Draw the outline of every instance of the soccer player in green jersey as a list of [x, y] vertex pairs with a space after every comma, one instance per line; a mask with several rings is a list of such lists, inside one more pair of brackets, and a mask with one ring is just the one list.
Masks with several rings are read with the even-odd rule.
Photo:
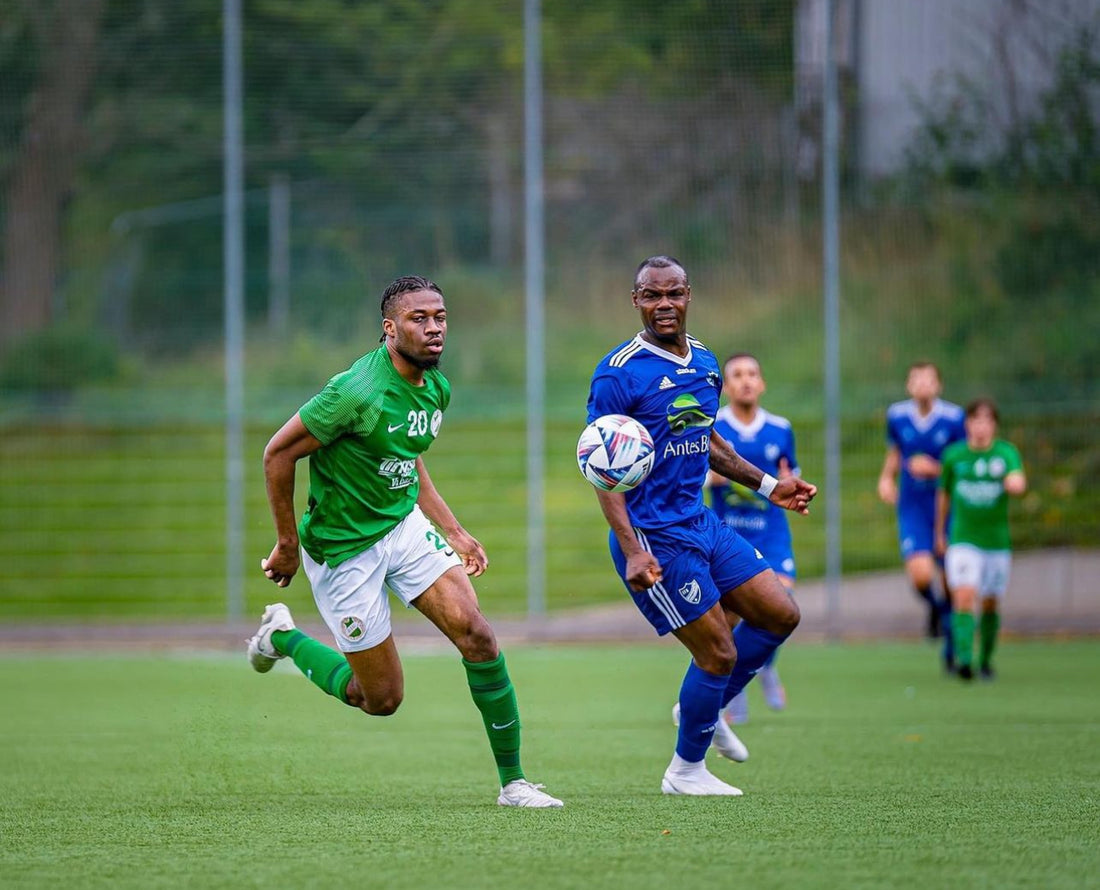
[[[480, 710], [500, 777], [499, 805], [546, 808], [563, 804], [526, 779], [520, 763], [520, 721], [515, 692], [493, 631], [481, 611], [469, 576], [479, 576], [489, 564], [483, 546], [462, 527], [434, 486], [421, 457], [438, 435], [450, 397], [450, 384], [438, 369], [448, 326], [441, 288], [423, 277], [411, 276], [396, 279], [381, 296], [382, 345], [333, 378], [273, 435], [264, 452], [265, 484], [277, 534], [276, 544], [261, 566], [267, 579], [285, 588], [303, 565], [319, 610], [339, 646], [339, 652], [298, 631], [285, 604], [269, 604], [247, 650], [250, 663], [259, 672], [269, 671], [279, 659], [289, 656], [310, 681], [345, 704], [379, 717], [395, 713], [404, 696], [403, 670], [392, 635], [387, 588], [408, 607], [416, 607], [452, 641], [461, 654], [474, 703]], [[296, 461], [308, 456], [310, 473], [308, 507], [297, 524], [293, 499]]]
[[[938, 488], [935, 531], [937, 552], [946, 555], [947, 580], [953, 592], [955, 612], [952, 627], [958, 676], [966, 681], [973, 678], [974, 607], [980, 599], [979, 646], [979, 671], [985, 680], [993, 677], [992, 659], [1000, 623], [998, 604], [1007, 588], [1012, 563], [1007, 504], [1008, 496], [1020, 496], [1026, 491], [1027, 483], [1020, 452], [1008, 441], [996, 438], [999, 415], [995, 401], [983, 397], [970, 403], [965, 410], [966, 439], [950, 446], [941, 454], [942, 470]], [[951, 517], [950, 538], [946, 532], [948, 512]]]

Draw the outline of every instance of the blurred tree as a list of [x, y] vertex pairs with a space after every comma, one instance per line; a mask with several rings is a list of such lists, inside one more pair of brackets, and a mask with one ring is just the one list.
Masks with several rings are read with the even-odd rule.
[[71, 187], [84, 135], [83, 116], [96, 65], [99, 31], [105, 0], [26, 0], [10, 11], [17, 13], [24, 32], [39, 47], [37, 73], [26, 108], [26, 120], [8, 182], [3, 223], [3, 254], [0, 281], [0, 343], [47, 325], [51, 318], [55, 284], [60, 271], [62, 210]]
[[923, 203], [935, 228], [954, 233], [952, 248], [957, 281], [955, 298], [946, 308], [946, 339], [970, 376], [995, 373], [1023, 389], [1048, 387], [1063, 397], [1094, 391], [1100, 348], [1093, 333], [1100, 314], [1100, 20], [1100, 15], [1080, 23], [1050, 62], [1049, 75], [1031, 103], [1015, 107], [1012, 116], [997, 115], [997, 103], [1006, 89], [996, 77], [985, 84], [957, 78], [921, 107], [923, 122], [908, 152], [909, 163], [900, 180], [903, 192]]
[[[246, 175], [249, 188], [262, 191], [272, 176], [284, 176], [309, 199], [295, 209], [295, 225], [309, 227], [309, 254], [297, 257], [294, 271], [320, 281], [404, 266], [413, 255], [437, 268], [463, 263], [506, 269], [518, 259], [522, 132], [523, 6], [519, 0], [245, 0]], [[161, 320], [161, 339], [181, 346], [220, 324], [218, 195], [221, 189], [221, 0], [0, 0], [6, 7], [0, 26], [0, 125], [19, 134], [11, 153], [0, 139], [0, 188], [4, 188], [4, 281], [0, 305], [5, 337], [48, 322], [62, 268], [63, 238], [89, 267], [120, 258], [128, 268], [98, 276], [110, 282], [105, 312], [85, 279], [65, 295], [69, 306], [83, 303], [82, 319], [109, 318], [119, 333]], [[577, 98], [600, 127], [577, 120], [567, 133], [548, 133], [560, 156], [586, 159], [565, 172], [564, 195], [633, 194], [660, 169], [661, 189], [647, 189], [648, 217], [656, 221], [675, 195], [728, 181], [731, 154], [750, 151], [756, 134], [733, 121], [789, 101], [793, 0], [702, 0], [681, 4], [605, 0], [579, 5], [543, 2], [544, 57], [548, 103], [557, 98], [559, 119]], [[738, 141], [705, 138], [675, 121], [651, 142], [627, 136], [643, 108], [688, 119], [702, 101], [720, 112], [714, 124], [739, 132]], [[143, 208], [167, 211], [140, 216], [142, 226], [187, 219], [189, 225], [132, 231], [123, 250], [106, 235], [112, 220]], [[598, 198], [588, 218], [568, 212], [575, 239], [617, 231]], [[262, 208], [252, 206], [248, 268], [265, 268]], [[249, 312], [263, 311], [263, 280], [249, 278]], [[758, 204], [766, 201], [744, 177], [735, 186], [742, 201]]]

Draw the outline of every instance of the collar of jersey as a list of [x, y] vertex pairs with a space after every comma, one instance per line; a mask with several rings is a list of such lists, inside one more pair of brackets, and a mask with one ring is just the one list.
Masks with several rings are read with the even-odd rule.
[[392, 379], [399, 382], [399, 384], [414, 392], [421, 392], [428, 383], [431, 371], [439, 369], [425, 369], [423, 383], [419, 385], [412, 383], [403, 377], [397, 370], [386, 346], [384, 344], [377, 349], [384, 353], [384, 358]]
[[920, 432], [925, 432], [932, 427], [939, 418], [945, 413], [942, 400], [938, 399], [935, 400], [929, 413], [925, 416], [921, 416], [919, 412], [919, 408], [914, 398], [908, 401], [908, 415], [915, 428]]
[[742, 436], [754, 436], [760, 432], [767, 420], [768, 414], [763, 408], [757, 406], [756, 412], [752, 421], [747, 424], [740, 421], [736, 416], [729, 405], [725, 405], [719, 412], [718, 416]]
[[641, 331], [636, 335], [635, 339], [642, 347], [659, 357], [669, 360], [683, 367], [690, 365], [693, 359], [693, 351], [690, 344], [690, 339], [688, 342], [688, 352], [686, 356], [682, 357], [662, 349], [650, 343], [642, 337]]

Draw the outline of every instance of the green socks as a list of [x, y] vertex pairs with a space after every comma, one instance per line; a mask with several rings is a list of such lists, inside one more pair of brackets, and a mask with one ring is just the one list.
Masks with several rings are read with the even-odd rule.
[[983, 612], [980, 617], [979, 628], [979, 639], [980, 643], [979, 658], [981, 667], [986, 668], [990, 666], [992, 655], [996, 645], [1000, 622], [1000, 615], [996, 612]]
[[481, 713], [499, 774], [502, 787], [513, 780], [525, 778], [520, 765], [520, 723], [518, 707], [514, 689], [507, 671], [504, 657], [501, 653], [497, 658], [489, 662], [475, 663], [462, 659], [474, 703]]
[[[973, 614], [966, 612], [955, 612], [952, 619], [952, 628], [955, 647], [956, 660], [959, 666], [972, 664], [974, 643], [975, 619]], [[979, 666], [988, 669], [996, 645], [1000, 624], [1000, 614], [995, 612], [982, 612], [978, 621], [979, 641]]]
[[[520, 718], [514, 689], [502, 653], [493, 661], [478, 663], [462, 660], [473, 700], [482, 716], [502, 785], [525, 777], [520, 765]], [[297, 630], [272, 632], [271, 643], [278, 652], [292, 659], [300, 671], [316, 686], [347, 704], [346, 690], [353, 674], [350, 666], [342, 654]]]
[[316, 686], [347, 704], [346, 689], [352, 677], [352, 670], [345, 657], [339, 652], [315, 640], [298, 630], [272, 632], [271, 641], [277, 651], [291, 658], [302, 673]]
[[952, 616], [952, 630], [955, 647], [955, 659], [959, 667], [972, 665], [973, 657], [973, 646], [975, 622], [974, 616], [970, 611], [956, 612]]

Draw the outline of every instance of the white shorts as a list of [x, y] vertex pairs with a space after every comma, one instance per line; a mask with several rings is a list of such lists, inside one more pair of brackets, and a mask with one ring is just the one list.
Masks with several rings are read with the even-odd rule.
[[384, 537], [368, 549], [333, 568], [316, 562], [306, 552], [302, 552], [303, 567], [310, 582], [317, 607], [342, 652], [364, 651], [382, 643], [391, 633], [390, 608], [385, 588], [389, 588], [407, 607], [451, 567], [462, 564], [460, 559], [424, 515], [417, 505], [412, 512]]
[[948, 546], [945, 557], [945, 570], [948, 586], [955, 590], [962, 587], [975, 588], [981, 597], [1001, 597], [1007, 590], [1011, 569], [1012, 556], [1011, 551], [988, 551], [965, 543]]

